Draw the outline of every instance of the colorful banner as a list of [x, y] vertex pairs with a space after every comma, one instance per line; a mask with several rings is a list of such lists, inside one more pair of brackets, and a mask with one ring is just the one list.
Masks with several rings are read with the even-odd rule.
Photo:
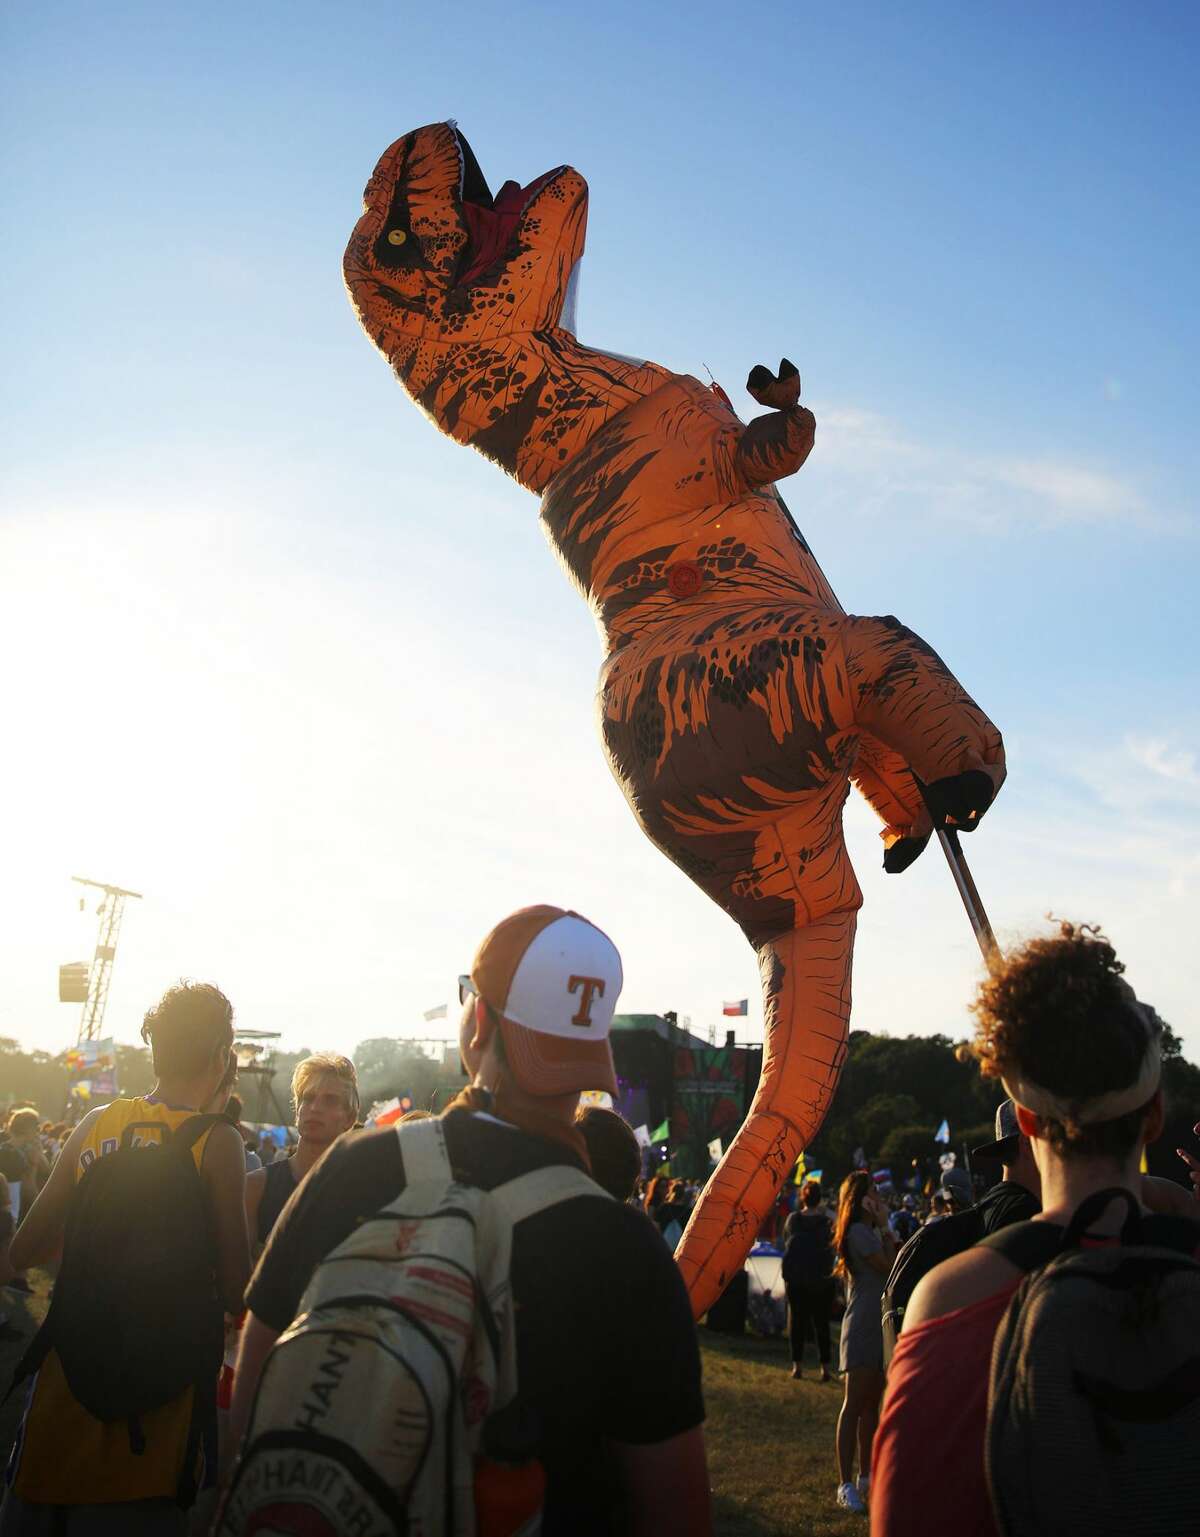
[[670, 1128], [673, 1170], [682, 1178], [707, 1178], [711, 1167], [709, 1145], [719, 1140], [723, 1149], [728, 1148], [744, 1118], [751, 1093], [759, 1077], [759, 1052], [752, 1048], [729, 1046], [701, 1048], [677, 1047], [674, 1054], [673, 1101]]
[[114, 1041], [110, 1038], [97, 1041], [83, 1041], [68, 1049], [65, 1055], [70, 1095], [85, 1101], [97, 1097], [115, 1097], [119, 1093]]

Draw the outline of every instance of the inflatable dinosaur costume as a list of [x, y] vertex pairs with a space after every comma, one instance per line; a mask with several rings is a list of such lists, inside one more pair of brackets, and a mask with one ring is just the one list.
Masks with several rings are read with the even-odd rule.
[[593, 609], [604, 643], [598, 714], [609, 763], [646, 835], [740, 925], [760, 959], [766, 1043], [760, 1083], [749, 1115], [700, 1199], [676, 1254], [699, 1317], [741, 1265], [785, 1177], [822, 1122], [846, 1051], [853, 935], [861, 894], [842, 840], [841, 811], [852, 780], [884, 821], [885, 868], [900, 871], [920, 853], [935, 823], [972, 829], [1004, 779], [1002, 738], [932, 650], [895, 619], [845, 615], [773, 485], [805, 463], [816, 434], [794, 367], [754, 368], [747, 388], [770, 412], [744, 425], [722, 394], [685, 375], [581, 345], [572, 332], [573, 277], [584, 247], [588, 186], [570, 166], [492, 195], [467, 142], [451, 122], [420, 128], [390, 146], [375, 169], [345, 259], [346, 284], [363, 325], [410, 395], [445, 433], [481, 451], [541, 498], [541, 518], [552, 546]]

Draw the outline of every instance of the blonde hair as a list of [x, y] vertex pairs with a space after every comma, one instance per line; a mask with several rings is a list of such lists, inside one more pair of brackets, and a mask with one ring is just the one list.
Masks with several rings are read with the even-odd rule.
[[8, 1132], [14, 1136], [23, 1134], [31, 1129], [35, 1131], [40, 1128], [40, 1118], [37, 1110], [30, 1108], [20, 1108], [12, 1112], [8, 1122]]
[[332, 1053], [319, 1053], [303, 1059], [294, 1070], [291, 1087], [293, 1104], [297, 1106], [304, 1092], [314, 1079], [326, 1076], [338, 1079], [345, 1089], [347, 1099], [352, 1109], [355, 1122], [359, 1119], [360, 1101], [355, 1066], [349, 1058]]

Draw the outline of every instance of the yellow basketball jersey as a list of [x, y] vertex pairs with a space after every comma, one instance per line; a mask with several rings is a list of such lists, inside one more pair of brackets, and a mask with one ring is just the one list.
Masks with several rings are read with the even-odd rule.
[[[92, 1417], [71, 1394], [56, 1353], [51, 1350], [37, 1375], [13, 1455], [15, 1493], [29, 1502], [66, 1505], [113, 1503], [160, 1497], [174, 1498], [179, 1488], [192, 1425], [193, 1392], [190, 1388], [176, 1400], [139, 1417], [145, 1443], [141, 1453], [133, 1453], [126, 1423], [105, 1423]], [[140, 1144], [163, 1142], [163, 1129], [173, 1130], [198, 1113], [194, 1109], [176, 1108], [146, 1098], [119, 1099], [100, 1112], [83, 1143], [74, 1175], [76, 1181], [95, 1160], [117, 1150], [126, 1131], [133, 1127], [131, 1141]], [[207, 1130], [197, 1140], [191, 1151], [199, 1170], [208, 1136]], [[98, 1340], [95, 1348], [103, 1351], [106, 1342]], [[204, 1456], [202, 1443], [196, 1457]]]

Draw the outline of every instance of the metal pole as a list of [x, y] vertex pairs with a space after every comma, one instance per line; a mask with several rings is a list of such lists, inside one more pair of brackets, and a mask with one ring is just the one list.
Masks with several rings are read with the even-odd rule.
[[961, 847], [957, 831], [952, 828], [937, 828], [937, 835], [985, 962], [990, 970], [995, 970], [1001, 959], [1001, 953]]

